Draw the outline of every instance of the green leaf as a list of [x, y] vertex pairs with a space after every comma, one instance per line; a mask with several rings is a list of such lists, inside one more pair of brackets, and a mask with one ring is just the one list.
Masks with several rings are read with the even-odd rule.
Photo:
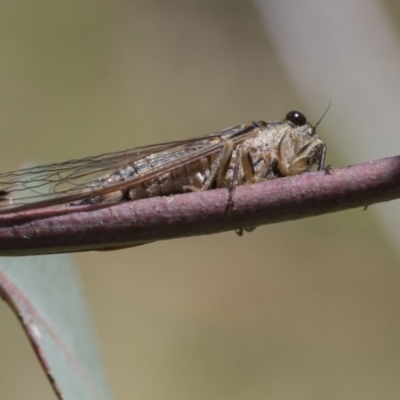
[[23, 327], [54, 389], [63, 400], [82, 400], [86, 399], [107, 400], [112, 398], [105, 378], [105, 374], [98, 351], [97, 344], [90, 316], [79, 279], [70, 257], [63, 255], [37, 257], [0, 258], [0, 293], [20, 318]]

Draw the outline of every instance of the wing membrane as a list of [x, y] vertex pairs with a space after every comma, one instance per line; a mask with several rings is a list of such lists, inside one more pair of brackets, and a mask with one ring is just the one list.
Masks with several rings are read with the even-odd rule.
[[[227, 140], [241, 141], [254, 132], [255, 128], [259, 127], [257, 123], [250, 123], [229, 128], [223, 131], [200, 137], [184, 140], [135, 148], [123, 151], [41, 166], [0, 174], [0, 214], [4, 213], [55, 205], [66, 204], [71, 202], [99, 196], [119, 190], [126, 189], [180, 166], [217, 152]], [[92, 185], [96, 180], [108, 175], [125, 166], [132, 165], [150, 155], [157, 166], [125, 180], [99, 188]], [[173, 154], [180, 155], [174, 158]]]

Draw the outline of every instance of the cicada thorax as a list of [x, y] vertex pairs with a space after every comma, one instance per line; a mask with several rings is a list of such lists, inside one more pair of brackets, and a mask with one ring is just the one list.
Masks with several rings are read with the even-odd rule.
[[[319, 170], [323, 168], [325, 156], [325, 145], [318, 136], [314, 127], [308, 123], [303, 115], [297, 112], [292, 112], [287, 114], [286, 120], [267, 123], [261, 121], [259, 130], [253, 136], [246, 139], [240, 146], [236, 147], [233, 153], [230, 167], [227, 174], [226, 186], [253, 182], [300, 174], [310, 171], [315, 164]], [[234, 176], [234, 169], [238, 170], [236, 182]]]

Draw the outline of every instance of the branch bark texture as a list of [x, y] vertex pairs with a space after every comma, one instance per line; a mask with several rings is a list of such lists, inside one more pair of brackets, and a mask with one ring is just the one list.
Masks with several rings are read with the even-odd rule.
[[101, 249], [105, 250], [133, 246], [160, 240], [215, 233], [320, 215], [392, 200], [400, 197], [400, 156], [396, 156], [348, 167], [304, 174], [299, 176], [278, 179], [250, 185], [238, 186], [233, 193], [234, 207], [228, 211], [229, 190], [225, 189], [183, 194], [167, 197], [159, 197], [121, 203], [113, 205], [105, 204], [86, 206], [57, 207], [0, 215], [0, 255], [22, 255], [43, 254]]

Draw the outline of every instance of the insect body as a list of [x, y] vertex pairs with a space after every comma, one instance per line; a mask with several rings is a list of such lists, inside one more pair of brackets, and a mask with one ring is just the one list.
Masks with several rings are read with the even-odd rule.
[[0, 213], [4, 213], [57, 205], [64, 205], [68, 206], [137, 199], [192, 191], [226, 187], [232, 189], [238, 185], [304, 173], [311, 170], [314, 164], [320, 171], [324, 166], [326, 146], [318, 136], [315, 127], [308, 123], [303, 114], [293, 111], [287, 114], [285, 120], [270, 122], [249, 122], [212, 134], [187, 140], [150, 146], [60, 163], [26, 169], [0, 174]]

